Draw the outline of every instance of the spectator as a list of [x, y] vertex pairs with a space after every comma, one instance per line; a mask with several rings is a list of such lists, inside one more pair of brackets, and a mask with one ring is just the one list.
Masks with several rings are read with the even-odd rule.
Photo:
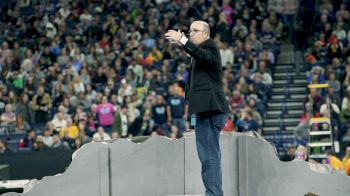
[[48, 147], [52, 147], [54, 140], [53, 142], [53, 137], [51, 135], [50, 130], [46, 128], [45, 130], [44, 128], [43, 135], [43, 141], [44, 145]]
[[254, 78], [252, 78], [254, 82], [253, 84], [255, 88], [257, 91], [258, 97], [264, 102], [266, 102], [268, 97], [268, 92], [269, 90], [267, 86], [263, 83], [262, 84], [263, 76], [259, 73], [257, 73], [252, 76]]
[[80, 78], [77, 74], [76, 77], [75, 75], [73, 81], [74, 93], [76, 94], [80, 92], [84, 92], [83, 93], [85, 92], [85, 87], [83, 82], [81, 82]]
[[342, 24], [338, 24], [340, 23], [336, 24], [336, 28], [335, 29], [332, 33], [334, 35], [343, 43], [345, 43], [346, 39], [346, 31], [342, 28]]
[[236, 22], [234, 28], [232, 30], [232, 36], [235, 37], [236, 37], [238, 32], [241, 30], [243, 31], [244, 35], [247, 35], [248, 31], [247, 27], [242, 23], [242, 19], [238, 18], [237, 17]]
[[234, 132], [235, 130], [235, 128], [233, 120], [231, 118], [227, 118], [225, 125], [222, 129], [222, 131], [227, 132]]
[[264, 20], [262, 26], [262, 31], [265, 32], [269, 32], [269, 30], [273, 30], [272, 31], [277, 37], [281, 37], [283, 29], [283, 24], [278, 18], [276, 12], [270, 12], [269, 15], [270, 13], [269, 17]]
[[334, 152], [330, 150], [329, 150], [325, 153], [327, 154], [326, 163], [330, 165], [330, 166], [336, 170], [342, 170], [344, 168], [343, 165], [342, 161], [341, 161], [336, 157]]
[[133, 123], [136, 118], [140, 116], [140, 110], [138, 108], [142, 103], [142, 99], [135, 96], [126, 96], [125, 99], [124, 103], [127, 105], [127, 114], [129, 125], [131, 125]]
[[[320, 110], [320, 114], [325, 117], [327, 117], [331, 119], [331, 123], [333, 130], [336, 129], [338, 129], [340, 126], [340, 122], [339, 118], [340, 110], [337, 104], [334, 100], [329, 97], [327, 97], [326, 100], [326, 102], [321, 105]], [[327, 105], [328, 104], [330, 105]]]
[[288, 34], [290, 39], [292, 39], [293, 38], [294, 26], [296, 26], [296, 18], [298, 10], [299, 4], [300, 3], [296, 0], [287, 0], [283, 1], [283, 12], [281, 13], [283, 17], [283, 22], [288, 28]]
[[35, 130], [31, 129], [27, 134], [27, 136], [23, 139], [20, 140], [19, 145], [20, 148], [33, 148], [36, 137], [36, 133]]
[[78, 150], [80, 147], [81, 149], [81, 147], [83, 144], [80, 138], [76, 138], [74, 141], [74, 145], [72, 149], [74, 150]]
[[[310, 91], [310, 93], [306, 96], [304, 100], [304, 104], [305, 110], [312, 111], [320, 111], [320, 108], [323, 102], [322, 96], [318, 94], [317, 89], [313, 88], [311, 88]], [[311, 110], [309, 109], [307, 108], [311, 108]]]
[[245, 105], [246, 104], [243, 94], [242, 96], [238, 90], [235, 90], [233, 93], [233, 95], [230, 101], [231, 109], [234, 110], [238, 110], [242, 109]]
[[177, 70], [174, 75], [175, 75], [175, 77], [177, 81], [186, 82], [189, 75], [189, 73], [186, 69], [186, 68], [185, 64], [180, 64], [177, 69]]
[[340, 121], [343, 123], [344, 123], [348, 120], [350, 120], [350, 101], [349, 103], [348, 101], [347, 106], [346, 108], [341, 110], [339, 116]]
[[227, 19], [226, 14], [223, 10], [219, 15], [219, 20], [216, 26], [216, 29], [219, 35], [222, 42], [228, 42], [230, 39], [230, 32], [228, 23]]
[[342, 110], [346, 109], [348, 107], [348, 103], [350, 100], [350, 89], [348, 90], [346, 90], [346, 95], [343, 97], [341, 107]]
[[118, 132], [112, 132], [111, 139], [113, 140], [120, 139], [120, 134], [119, 136]]
[[309, 75], [307, 79], [308, 83], [317, 84], [321, 84], [326, 82], [326, 80], [324, 74], [324, 69], [318, 66], [314, 67], [311, 71], [311, 74]]
[[65, 67], [67, 64], [71, 59], [69, 55], [67, 54], [67, 50], [66, 48], [62, 48], [61, 51], [60, 55], [57, 58], [57, 62], [61, 67]]
[[296, 147], [294, 146], [289, 146], [288, 149], [287, 154], [286, 154], [283, 156], [282, 156], [280, 160], [284, 162], [288, 162], [294, 160], [296, 151]]
[[11, 153], [11, 149], [10, 151], [7, 147], [7, 145], [6, 141], [5, 141], [1, 139], [0, 142], [0, 155], [5, 155]]
[[339, 94], [335, 92], [334, 88], [331, 86], [329, 86], [328, 89], [328, 96], [331, 101], [335, 104], [336, 104], [339, 109], [341, 105], [341, 100]]
[[341, 82], [340, 84], [339, 80], [337, 80], [335, 73], [330, 73], [328, 78], [327, 82], [332, 89], [338, 94], [340, 93], [341, 87]]
[[29, 98], [28, 94], [22, 94], [17, 105], [16, 106], [16, 111], [15, 111], [17, 119], [19, 115], [21, 115], [23, 119], [23, 121], [29, 123], [29, 125], [33, 125], [34, 123], [34, 113], [30, 103], [29, 102]]
[[37, 135], [35, 139], [35, 143], [34, 141], [32, 149], [35, 151], [43, 151], [47, 149], [44, 143], [43, 142], [43, 136], [41, 135]]
[[85, 124], [87, 120], [87, 114], [84, 112], [82, 107], [80, 106], [78, 106], [76, 110], [75, 117], [74, 115], [74, 119], [73, 121], [79, 126], [81, 124]]
[[343, 54], [343, 46], [339, 39], [338, 39], [336, 35], [332, 35], [329, 40], [329, 43], [327, 45], [327, 49], [328, 53], [327, 55], [329, 59], [337, 58], [342, 59], [343, 57], [342, 52]]
[[2, 92], [1, 90], [0, 93], [0, 114], [2, 114], [4, 112], [7, 101]]
[[133, 123], [130, 127], [128, 133], [129, 131], [128, 137], [136, 136], [140, 135], [141, 136], [145, 135], [149, 135], [153, 126], [154, 123], [151, 120], [150, 113], [148, 112], [144, 112], [142, 116], [137, 117]]
[[79, 133], [79, 129], [78, 129], [77, 125], [74, 124], [71, 118], [69, 118], [65, 121], [67, 121], [67, 125], [66, 126], [61, 128], [59, 132], [61, 138], [63, 138], [67, 136], [69, 137], [67, 138], [73, 139], [77, 138]]
[[345, 155], [342, 160], [344, 167], [345, 172], [349, 177], [350, 175], [350, 146], [347, 146], [346, 148]]
[[272, 86], [273, 80], [269, 70], [268, 69], [265, 61], [260, 61], [259, 64], [258, 72], [262, 75], [262, 83], [268, 87], [269, 89]]
[[102, 102], [96, 107], [96, 111], [95, 111], [98, 116], [99, 121], [99, 125], [110, 130], [113, 123], [113, 117], [116, 110], [114, 106], [110, 103], [108, 102], [108, 98], [105, 96], [102, 97]]
[[222, 48], [221, 46], [220, 53], [222, 65], [223, 68], [225, 68], [227, 64], [227, 63], [232, 64], [233, 64], [234, 60], [234, 55], [232, 50], [228, 47], [228, 43], [224, 42], [221, 42]]
[[296, 127], [294, 131], [294, 135], [297, 140], [308, 140], [309, 135], [310, 121], [309, 123], [310, 118], [310, 114], [309, 111], [305, 111], [301, 116], [299, 122], [299, 123]]
[[163, 96], [159, 95], [156, 97], [156, 101], [155, 105], [152, 106], [152, 119], [156, 125], [158, 125], [164, 129], [166, 125], [167, 120], [167, 116], [166, 105], [165, 105]]
[[53, 125], [55, 132], [59, 133], [61, 129], [67, 126], [67, 118], [63, 112], [58, 112], [55, 116], [55, 117], [51, 122]]
[[97, 131], [93, 136], [93, 141], [100, 141], [109, 140], [111, 139], [109, 135], [106, 133], [105, 132], [103, 128], [104, 127], [98, 127]]
[[16, 122], [16, 123], [14, 127], [14, 131], [17, 132], [28, 132], [30, 129], [31, 128], [29, 124], [25, 121], [24, 120], [22, 116], [23, 115], [19, 115], [18, 117], [17, 115]]
[[307, 148], [302, 145], [298, 145], [298, 146], [295, 153], [295, 159], [297, 160], [306, 161], [308, 158], [308, 152]]
[[65, 142], [62, 141], [59, 135], [60, 134], [54, 134], [53, 137], [53, 141], [52, 148], [57, 149], [69, 149], [69, 145]]
[[179, 95], [179, 91], [177, 87], [173, 86], [173, 88], [170, 88], [170, 94], [171, 94], [167, 100], [167, 119], [169, 124], [177, 126], [181, 135], [184, 132], [186, 128], [185, 123], [186, 118], [187, 120], [187, 113], [188, 107], [185, 103], [185, 98], [180, 96]]
[[38, 123], [46, 123], [48, 120], [49, 112], [52, 106], [52, 101], [50, 96], [46, 93], [45, 94], [44, 88], [43, 86], [39, 86], [38, 89], [38, 94], [33, 97], [32, 107], [35, 112], [35, 122]]
[[253, 115], [252, 111], [242, 111], [241, 113], [241, 117], [236, 123], [236, 125], [238, 132], [255, 131], [261, 134], [262, 130], [261, 126], [253, 119]]
[[343, 86], [347, 91], [350, 83], [349, 79], [350, 81], [350, 66], [346, 66], [345, 71], [346, 75], [345, 73], [345, 77], [343, 81]]
[[5, 108], [5, 112], [1, 114], [0, 121], [1, 119], [1, 125], [6, 125], [12, 127], [16, 124], [16, 116], [14, 112], [13, 113], [12, 105], [10, 104], [6, 104]]
[[265, 115], [266, 115], [266, 111], [265, 106], [262, 102], [255, 97], [253, 96], [249, 96], [251, 97], [247, 98], [248, 102], [248, 105], [253, 111], [258, 112], [259, 117], [260, 115], [260, 120], [259, 124], [262, 124], [262, 120]]
[[119, 133], [117, 134], [121, 137], [126, 137], [128, 134], [128, 125], [127, 110], [127, 106], [123, 104], [118, 112], [116, 112], [115, 119], [113, 125], [113, 131]]

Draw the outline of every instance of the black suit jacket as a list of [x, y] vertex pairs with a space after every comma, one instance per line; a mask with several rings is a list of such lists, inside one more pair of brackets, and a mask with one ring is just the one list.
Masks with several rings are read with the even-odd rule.
[[185, 91], [186, 100], [189, 105], [189, 114], [193, 114], [205, 112], [215, 112], [228, 113], [230, 110], [223, 90], [222, 75], [222, 69], [220, 53], [215, 43], [212, 39], [208, 39], [198, 46], [189, 40], [187, 42], [183, 47], [186, 51], [186, 52], [192, 56], [191, 63], [191, 68]]

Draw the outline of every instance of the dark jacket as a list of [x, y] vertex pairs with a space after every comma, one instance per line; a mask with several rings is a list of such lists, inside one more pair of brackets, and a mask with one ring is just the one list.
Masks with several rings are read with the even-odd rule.
[[219, 50], [212, 39], [208, 39], [198, 46], [189, 40], [188, 39], [187, 43], [183, 46], [186, 52], [192, 56], [191, 63], [191, 68], [188, 81], [187, 81], [185, 94], [186, 96], [186, 100], [189, 105], [189, 114], [192, 114], [204, 112], [215, 112], [219, 111], [223, 113], [229, 113], [230, 110], [225, 95], [223, 88], [222, 77], [222, 72], [221, 59]]

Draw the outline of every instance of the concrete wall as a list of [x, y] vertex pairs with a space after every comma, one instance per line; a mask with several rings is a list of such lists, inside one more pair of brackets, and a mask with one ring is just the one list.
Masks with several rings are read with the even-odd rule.
[[[137, 196], [194, 195], [204, 195], [204, 189], [200, 174], [201, 168], [195, 144], [195, 134], [191, 133], [176, 141], [172, 141], [164, 137], [152, 137], [142, 143], [137, 144], [126, 140], [119, 140], [109, 143], [89, 143], [77, 152], [76, 156], [65, 173], [61, 175], [43, 178], [32, 190], [22, 194], [14, 193], [3, 194], [7, 196], [15, 196], [19, 195], [30, 196], [75, 196], [79, 195], [90, 196]], [[288, 196], [303, 195], [310, 192], [322, 195], [334, 195], [341, 196], [350, 195], [350, 178], [340, 174], [328, 174], [316, 172], [310, 169], [310, 164], [306, 162], [294, 161], [286, 163], [279, 161], [272, 146], [263, 139], [240, 134], [222, 134], [220, 141], [222, 155], [223, 183], [224, 195], [229, 196], [266, 196], [279, 195]], [[316, 165], [321, 169], [325, 170], [323, 165]]]

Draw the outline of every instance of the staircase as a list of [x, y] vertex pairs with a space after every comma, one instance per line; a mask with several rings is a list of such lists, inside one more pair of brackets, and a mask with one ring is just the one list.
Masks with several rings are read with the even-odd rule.
[[287, 146], [294, 142], [293, 129], [299, 124], [299, 120], [303, 112], [303, 102], [307, 92], [307, 80], [305, 72], [299, 72], [294, 59], [298, 60], [303, 57], [294, 58], [295, 54], [291, 43], [283, 43], [281, 46], [281, 52], [277, 60], [277, 64], [273, 76], [272, 95], [268, 102], [267, 113], [263, 126], [263, 136], [269, 141], [275, 143], [280, 155], [283, 154]]

